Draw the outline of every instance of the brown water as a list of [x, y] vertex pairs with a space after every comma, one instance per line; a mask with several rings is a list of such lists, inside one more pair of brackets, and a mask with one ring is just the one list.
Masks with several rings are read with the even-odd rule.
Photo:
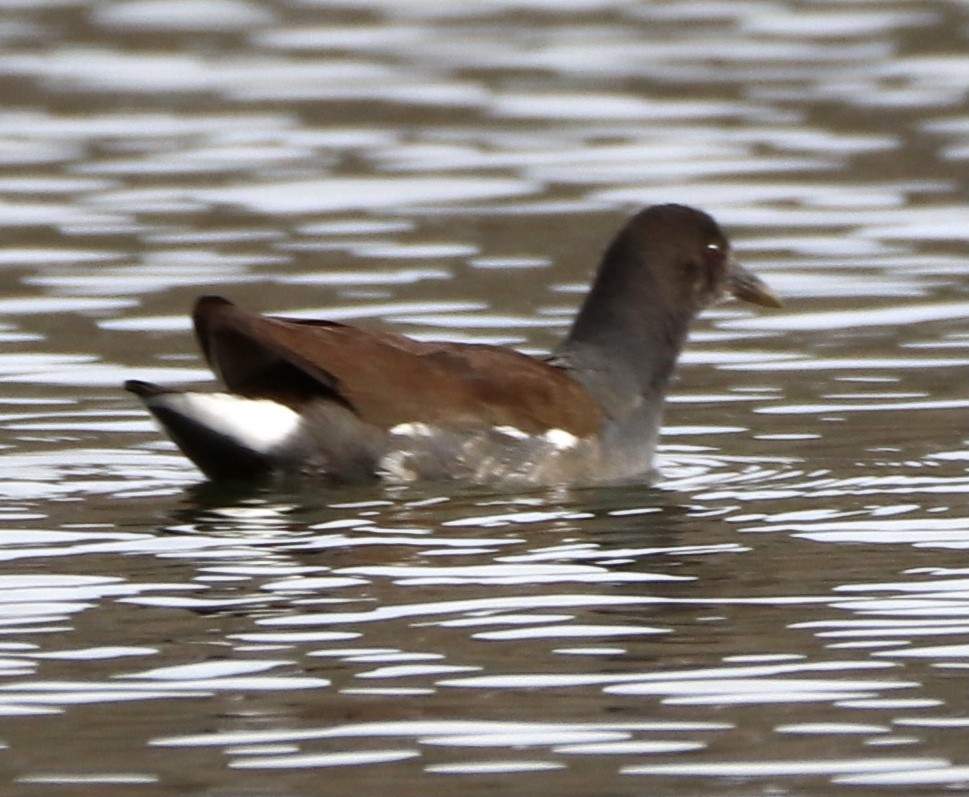
[[[969, 790], [969, 452], [966, 445], [968, 347], [969, 6], [964, 2], [723, 2], [319, 0], [0, 0], [0, 384], [0, 794], [7, 795], [740, 795], [942, 794]], [[542, 352], [563, 332], [602, 246], [630, 211], [654, 201], [682, 201], [710, 210], [731, 233], [741, 258], [787, 299], [779, 313], [722, 304], [698, 323], [669, 406], [659, 487], [502, 494], [423, 487], [235, 494], [206, 486], [119, 386], [123, 378], [204, 381], [186, 315], [198, 293], [220, 293], [256, 310], [327, 316], [426, 337], [498, 342]]]

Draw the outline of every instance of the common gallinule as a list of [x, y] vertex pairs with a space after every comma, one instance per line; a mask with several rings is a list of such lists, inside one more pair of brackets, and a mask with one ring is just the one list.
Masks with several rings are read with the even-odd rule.
[[322, 320], [285, 319], [252, 314], [219, 297], [201, 297], [194, 308], [194, 329], [203, 353], [228, 392], [165, 389], [142, 381], [127, 381], [125, 388], [138, 395], [180, 448], [211, 479], [250, 479], [275, 474], [301, 474], [336, 483], [375, 480], [447, 479], [506, 486], [646, 481], [651, 474], [666, 389], [693, 318], [712, 301], [728, 294], [763, 306], [780, 306], [779, 300], [762, 281], [733, 262], [727, 238], [709, 214], [681, 205], [657, 205], [633, 215], [606, 250], [591, 289], [567, 335], [550, 357], [534, 358], [504, 347], [461, 343], [425, 342]]

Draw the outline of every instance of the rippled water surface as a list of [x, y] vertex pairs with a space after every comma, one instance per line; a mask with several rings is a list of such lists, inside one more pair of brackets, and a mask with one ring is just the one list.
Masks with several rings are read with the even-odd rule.
[[[491, 0], [475, 3], [408, 0], [0, 0], [0, 420], [0, 795], [738, 795], [943, 794], [969, 790], [969, 451], [965, 442], [969, 407], [969, 212], [969, 4], [962, 2]], [[118, 385], [127, 377], [182, 383], [209, 379], [192, 342], [187, 312], [197, 294], [220, 293], [256, 310], [328, 317], [424, 337], [499, 343], [546, 352], [565, 328], [603, 245], [630, 211], [658, 200], [698, 204], [728, 228], [741, 258], [786, 298], [780, 312], [721, 304], [698, 322], [669, 403], [658, 486], [497, 494], [449, 487], [228, 490], [207, 486]]]

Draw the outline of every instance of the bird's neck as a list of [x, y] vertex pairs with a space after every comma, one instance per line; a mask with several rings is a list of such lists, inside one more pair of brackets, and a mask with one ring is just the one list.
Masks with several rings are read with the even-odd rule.
[[653, 405], [658, 416], [674, 366], [686, 340], [692, 313], [688, 308], [670, 308], [659, 289], [641, 273], [636, 274], [627, 268], [600, 271], [569, 332], [553, 356], [553, 360], [563, 365], [587, 388], [613, 418], [622, 417], [643, 407]]

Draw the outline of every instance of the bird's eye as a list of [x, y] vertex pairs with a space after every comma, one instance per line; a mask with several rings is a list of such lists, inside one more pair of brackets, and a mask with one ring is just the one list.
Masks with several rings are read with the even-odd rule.
[[707, 244], [705, 248], [705, 258], [708, 268], [716, 270], [722, 269], [728, 257], [727, 246], [722, 242], [718, 242], [714, 241]]
[[714, 241], [707, 244], [703, 252], [702, 263], [697, 263], [697, 269], [694, 275], [694, 284], [693, 288], [694, 294], [698, 297], [708, 296], [714, 292], [714, 288], [724, 267], [726, 260], [726, 254], [725, 247], [722, 243]]

